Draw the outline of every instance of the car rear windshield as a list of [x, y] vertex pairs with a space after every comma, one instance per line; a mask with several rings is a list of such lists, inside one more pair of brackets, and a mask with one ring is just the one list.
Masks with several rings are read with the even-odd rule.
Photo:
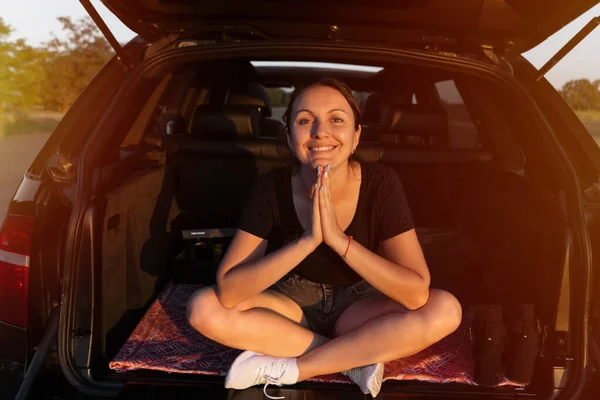
[[[305, 67], [293, 68], [293, 63], [282, 67], [253, 65], [250, 61], [237, 61], [233, 63], [216, 63], [203, 67], [183, 67], [165, 77], [130, 130], [122, 145], [138, 144], [145, 136], [182, 135], [205, 135], [212, 140], [219, 140], [219, 116], [238, 123], [231, 115], [247, 112], [251, 114], [250, 135], [241, 135], [245, 139], [282, 139], [284, 134], [283, 115], [294, 89], [325, 76], [336, 78], [347, 84], [360, 104], [362, 129], [361, 142], [378, 143], [385, 146], [426, 151], [464, 152], [469, 151], [488, 151], [496, 154], [512, 154], [513, 159], [521, 157], [516, 137], [518, 128], [511, 119], [510, 107], [491, 92], [488, 86], [462, 74], [401, 66], [371, 67], [367, 70], [353, 70], [345, 67], [337, 70], [329, 64], [327, 69]], [[207, 133], [213, 123], [216, 132]]]

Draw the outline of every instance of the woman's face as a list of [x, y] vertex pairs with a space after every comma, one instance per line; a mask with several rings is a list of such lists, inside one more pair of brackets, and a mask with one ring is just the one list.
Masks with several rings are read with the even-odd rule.
[[289, 144], [301, 164], [315, 168], [319, 165], [330, 164], [334, 168], [346, 162], [358, 144], [361, 128], [355, 129], [354, 115], [351, 106], [340, 92], [333, 88], [326, 86], [315, 86], [307, 89], [295, 100], [291, 114], [291, 133], [288, 137]]

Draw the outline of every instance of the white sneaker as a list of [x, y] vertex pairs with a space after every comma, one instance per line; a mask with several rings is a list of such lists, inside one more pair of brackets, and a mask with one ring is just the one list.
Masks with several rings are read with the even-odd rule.
[[361, 367], [354, 368], [350, 370], [342, 372], [343, 375], [347, 376], [360, 387], [361, 391], [365, 394], [370, 394], [374, 397], [376, 397], [380, 391], [383, 379], [384, 365], [382, 362]]
[[273, 384], [280, 386], [287, 384], [296, 384], [299, 373], [295, 358], [284, 358], [272, 357], [249, 351], [245, 351], [238, 356], [230, 368], [225, 381], [225, 387], [233, 389], [244, 389], [256, 385], [264, 384], [263, 392], [267, 398], [274, 399], [282, 399], [285, 397], [272, 397], [267, 395], [266, 391], [268, 384]]

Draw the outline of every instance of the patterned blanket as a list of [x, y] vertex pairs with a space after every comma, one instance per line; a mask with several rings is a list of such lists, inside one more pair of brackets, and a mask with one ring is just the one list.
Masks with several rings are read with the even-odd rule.
[[[216, 343], [198, 333], [188, 323], [186, 317], [186, 306], [188, 298], [197, 290], [199, 286], [169, 284], [152, 305], [129, 338], [109, 365], [111, 369], [121, 372], [143, 369], [192, 374], [225, 375], [240, 351]], [[414, 380], [441, 383], [459, 383], [476, 385], [473, 379], [474, 363], [472, 356], [470, 329], [473, 314], [469, 310], [464, 316], [462, 324], [456, 332], [430, 347], [412, 356], [392, 361], [385, 364], [384, 380]], [[350, 383], [349, 379], [340, 374], [315, 377], [310, 381]], [[521, 386], [503, 378], [499, 386]]]

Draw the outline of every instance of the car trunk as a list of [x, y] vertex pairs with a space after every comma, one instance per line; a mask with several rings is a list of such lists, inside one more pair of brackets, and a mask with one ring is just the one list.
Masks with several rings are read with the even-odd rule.
[[[391, 368], [395, 374], [383, 384], [382, 393], [475, 394], [494, 396], [532, 395], [547, 398], [555, 388], [556, 349], [545, 338], [555, 337], [563, 276], [569, 245], [563, 219], [553, 191], [555, 183], [531, 145], [535, 133], [530, 115], [522, 111], [517, 95], [507, 103], [505, 90], [466, 71], [448, 75], [436, 64], [418, 66], [423, 82], [456, 82], [464, 103], [470, 103], [466, 120], [463, 109], [444, 103], [450, 119], [449, 132], [462, 132], [465, 138], [485, 124], [485, 135], [466, 146], [451, 138], [444, 146], [430, 147], [398, 142], [397, 132], [382, 131], [376, 140], [363, 142], [356, 153], [362, 162], [379, 162], [393, 168], [403, 183], [432, 278], [432, 287], [445, 289], [456, 295], [463, 306], [465, 318], [458, 334], [444, 344], [445, 348], [415, 361], [425, 372], [408, 374], [412, 361], [400, 361]], [[226, 250], [240, 209], [254, 180], [262, 173], [287, 163], [272, 138], [198, 138], [193, 127], [199, 120], [181, 108], [196, 96], [195, 114], [206, 109], [200, 84], [185, 71], [177, 75], [166, 73], [154, 81], [156, 87], [118, 147], [92, 171], [98, 195], [86, 210], [91, 233], [87, 239], [93, 263], [79, 270], [73, 293], [73, 331], [70, 344], [75, 365], [87, 370], [96, 381], [173, 385], [182, 384], [222, 388], [223, 376], [236, 351], [215, 345], [189, 328], [185, 314], [185, 304], [190, 294], [200, 286], [214, 284], [216, 266]], [[508, 330], [523, 305], [535, 309], [535, 333], [540, 343], [532, 383], [525, 386], [499, 380], [502, 386], [484, 387], [473, 385], [472, 321], [478, 310], [491, 305], [501, 306]], [[338, 375], [296, 385], [297, 390], [352, 390]], [[382, 74], [370, 80], [348, 75], [357, 88], [385, 87], [385, 73], [398, 73], [387, 63]], [[152, 123], [157, 108], [164, 114], [167, 135], [154, 141]], [[213, 71], [227, 75], [240, 66], [201, 69], [211, 81]], [[428, 98], [427, 85], [413, 89], [416, 103]], [[485, 103], [483, 92], [489, 98], [498, 97], [494, 107], [485, 108], [472, 99]], [[453, 346], [461, 346], [460, 357], [440, 361], [444, 355], [453, 354]], [[174, 90], [187, 100], [181, 103], [169, 101]], [[436, 368], [452, 370], [448, 375], [436, 376]], [[407, 58], [398, 68], [413, 68]], [[144, 127], [137, 140], [132, 139], [140, 125]], [[193, 94], [181, 89], [197, 85]], [[450, 363], [467, 363], [449, 369]], [[394, 83], [401, 86], [412, 80]]]
[[[474, 305], [502, 305], [507, 323], [513, 309], [521, 304], [534, 304], [540, 326], [540, 339], [552, 329], [566, 248], [564, 235], [559, 226], [556, 212], [536, 190], [523, 178], [490, 165], [466, 163], [448, 164], [434, 165], [393, 165], [402, 177], [415, 217], [418, 233], [432, 276], [432, 287], [447, 289], [459, 298], [467, 316]], [[166, 358], [159, 362], [162, 351], [170, 351], [169, 337], [175, 342], [180, 336], [177, 332], [164, 336], [144, 337], [144, 331], [150, 329], [152, 324], [163, 324], [165, 329], [176, 330], [185, 327], [185, 302], [197, 285], [214, 284], [214, 272], [229, 240], [225, 238], [182, 239], [171, 228], [179, 215], [173, 193], [169, 193], [171, 173], [169, 166], [130, 178], [122, 187], [107, 194], [102, 238], [101, 311], [98, 328], [103, 357], [96, 360], [95, 367], [111, 375], [122, 373], [129, 379], [142, 379], [144, 370], [162, 368], [164, 372], [196, 373], [200, 370], [218, 372], [194, 363], [186, 368], [185, 361], [191, 355], [202, 359], [201, 353], [189, 353], [185, 345], [180, 348], [181, 362]], [[148, 320], [128, 345], [146, 339], [160, 348], [141, 357], [134, 353], [142, 349], [121, 350], [147, 310], [149, 314], [164, 311], [165, 316]], [[526, 390], [543, 393], [549, 390], [551, 367], [548, 356], [539, 358], [534, 383]], [[152, 379], [168, 382], [175, 377], [165, 373]], [[231, 351], [222, 350], [224, 367], [229, 361]], [[112, 366], [120, 372], [106, 368], [116, 357], [119, 361]], [[499, 388], [503, 392], [519, 390], [522, 394], [522, 388]], [[147, 308], [160, 296], [150, 313]], [[137, 364], [127, 365], [131, 358], [137, 359]], [[177, 349], [169, 356], [177, 358]], [[202, 351], [206, 351], [206, 344], [201, 344]]]

